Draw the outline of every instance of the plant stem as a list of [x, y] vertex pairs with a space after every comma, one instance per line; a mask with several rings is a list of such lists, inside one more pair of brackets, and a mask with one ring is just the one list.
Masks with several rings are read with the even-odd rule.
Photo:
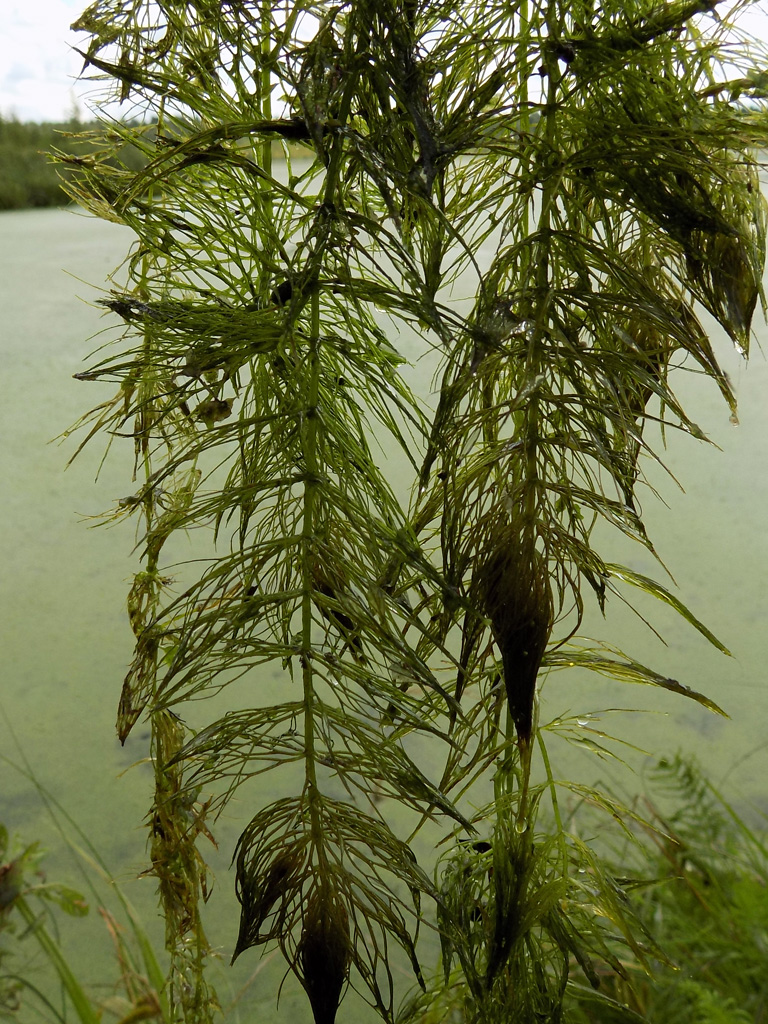
[[302, 415], [302, 447], [305, 465], [304, 497], [302, 531], [302, 626], [301, 649], [304, 702], [304, 740], [306, 783], [312, 813], [312, 824], [316, 849], [321, 850], [323, 845], [319, 818], [315, 812], [318, 793], [314, 747], [315, 735], [314, 715], [316, 702], [313, 666], [313, 600], [314, 586], [312, 568], [316, 553], [315, 522], [315, 509], [319, 483], [319, 471], [317, 450], [320, 361], [319, 356], [319, 294], [315, 290], [311, 297], [311, 326], [306, 358], [308, 377], [306, 403]]

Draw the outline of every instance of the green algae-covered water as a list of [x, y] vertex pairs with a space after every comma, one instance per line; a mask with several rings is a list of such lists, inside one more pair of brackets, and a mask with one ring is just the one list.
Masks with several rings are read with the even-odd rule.
[[[132, 239], [128, 230], [65, 210], [3, 213], [0, 217], [2, 399], [0, 403], [2, 506], [0, 598], [2, 651], [0, 754], [18, 764], [24, 754], [39, 780], [87, 833], [161, 942], [151, 880], [136, 878], [145, 866], [143, 819], [150, 801], [151, 773], [140, 761], [146, 756], [146, 731], [139, 725], [123, 749], [113, 732], [116, 704], [133, 643], [124, 607], [129, 580], [135, 569], [133, 526], [97, 527], [93, 518], [131, 490], [129, 443], [120, 441], [97, 477], [103, 442], [98, 441], [65, 471], [76, 443], [49, 443], [85, 411], [110, 395], [110, 386], [72, 380], [106, 322], [91, 304], [109, 274], [124, 258]], [[647, 471], [669, 507], [647, 492], [643, 502], [650, 534], [677, 583], [676, 592], [734, 653], [729, 659], [673, 614], [641, 601], [667, 645], [620, 606], [609, 609], [607, 621], [592, 613], [583, 632], [603, 637], [663, 673], [708, 694], [731, 716], [720, 720], [692, 702], [658, 691], [560, 673], [552, 674], [543, 687], [541, 721], [571, 713], [591, 727], [590, 712], [618, 708], [638, 709], [622, 715], [602, 715], [601, 726], [654, 755], [680, 750], [696, 753], [716, 783], [740, 804], [767, 811], [768, 753], [764, 736], [768, 713], [766, 674], [768, 603], [768, 367], [758, 344], [748, 367], [719, 332], [715, 349], [734, 382], [740, 401], [740, 426], [734, 426], [715, 386], [698, 375], [681, 373], [678, 388], [694, 418], [720, 449], [671, 433], [664, 463], [686, 489], [684, 493], [656, 466]], [[39, 838], [50, 851], [49, 876], [74, 878], [74, 870], [31, 785], [5, 761], [0, 761], [0, 821], [29, 841]], [[220, 852], [209, 851], [218, 878], [210, 916], [211, 937], [227, 963], [236, 938], [237, 912], [227, 860], [250, 810], [236, 802], [219, 825]], [[275, 1020], [274, 994], [283, 970], [277, 957], [262, 962], [252, 952], [216, 975], [222, 1003], [229, 1003], [255, 970], [259, 972], [241, 1004], [248, 1019]], [[98, 977], [109, 954], [106, 933], [97, 920], [66, 933], [73, 956], [86, 976]], [[555, 772], [593, 782], [617, 770], [576, 747], [552, 742]], [[302, 994], [288, 981], [278, 1016], [301, 1024], [310, 1017]], [[640, 571], [656, 572], [645, 551], [611, 540], [610, 556]], [[431, 384], [425, 364], [416, 362], [412, 374], [424, 394]], [[404, 336], [396, 342], [405, 356], [417, 360], [414, 338]], [[758, 322], [758, 339], [768, 349], [768, 331]], [[634, 763], [641, 771], [645, 758], [635, 753]], [[173, 554], [183, 558], [183, 541]]]

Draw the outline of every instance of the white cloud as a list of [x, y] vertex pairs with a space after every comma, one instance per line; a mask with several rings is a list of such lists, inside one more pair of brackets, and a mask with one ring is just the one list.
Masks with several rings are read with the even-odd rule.
[[78, 38], [68, 27], [88, 4], [82, 0], [0, 0], [3, 27], [0, 31], [0, 112], [5, 116], [13, 115], [22, 120], [59, 120], [70, 116], [75, 98], [79, 99], [90, 91], [88, 84], [75, 82], [83, 61], [71, 48]]

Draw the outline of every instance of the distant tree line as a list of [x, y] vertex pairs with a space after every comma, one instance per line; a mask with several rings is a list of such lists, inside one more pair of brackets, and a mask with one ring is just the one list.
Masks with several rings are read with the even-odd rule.
[[[58, 123], [25, 123], [0, 115], [0, 210], [40, 207], [61, 206], [71, 202], [63, 187], [63, 176], [69, 174], [69, 169], [53, 163], [52, 157], [55, 152], [83, 158], [95, 152], [98, 144], [88, 134], [97, 128], [97, 123], [84, 123], [76, 119]], [[143, 155], [134, 147], [126, 146], [120, 154], [120, 160], [123, 165], [137, 171], [145, 162]]]

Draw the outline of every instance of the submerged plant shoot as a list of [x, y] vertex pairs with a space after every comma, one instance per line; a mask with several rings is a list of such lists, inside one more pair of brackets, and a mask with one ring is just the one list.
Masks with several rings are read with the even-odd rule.
[[[601, 547], [606, 524], [653, 553], [637, 493], [666, 428], [704, 437], [674, 393], [678, 368], [708, 375], [735, 416], [736, 400], [707, 332], [713, 317], [746, 354], [765, 259], [765, 211], [757, 172], [768, 121], [742, 100], [765, 94], [765, 55], [732, 24], [745, 4], [624, 2], [383, 0], [344, 3], [236, 0], [98, 0], [78, 19], [85, 73], [104, 83], [103, 145], [69, 177], [71, 195], [91, 213], [129, 226], [137, 237], [113, 288], [99, 300], [119, 335], [77, 377], [117, 388], [81, 422], [86, 438], [133, 446], [135, 480], [113, 514], [138, 521], [140, 563], [127, 601], [136, 650], [120, 695], [116, 729], [124, 741], [139, 720], [150, 722], [155, 784], [149, 839], [171, 956], [169, 1018], [193, 1024], [216, 1016], [200, 907], [208, 892], [203, 840], [235, 792], [246, 806], [252, 778], [269, 772], [274, 799], [252, 806], [233, 854], [241, 918], [231, 926], [234, 957], [276, 945], [304, 989], [316, 1024], [333, 1024], [351, 984], [386, 1021], [564, 1021], [571, 1005], [612, 1020], [640, 1020], [602, 981], [664, 957], [627, 899], [630, 887], [564, 820], [539, 723], [537, 690], [546, 672], [587, 670], [677, 692], [719, 711], [707, 697], [616, 649], [609, 636], [581, 637], [583, 612], [643, 592], [672, 607], [722, 651], [721, 643], [661, 582], [612, 561]], [[412, 839], [427, 824], [444, 836], [438, 866], [418, 861]], [[399, 946], [417, 992], [398, 1008], [392, 961]], [[426, 971], [417, 940], [420, 926], [439, 932], [441, 967]], [[435, 368], [433, 394], [416, 393], [408, 363], [422, 358]], [[180, 531], [191, 535], [195, 558], [179, 568], [164, 547]], [[575, 793], [627, 823], [633, 814], [601, 791]], [[277, 703], [263, 684], [266, 664], [283, 671]], [[144, 155], [142, 170], [119, 165], [127, 143]]]

